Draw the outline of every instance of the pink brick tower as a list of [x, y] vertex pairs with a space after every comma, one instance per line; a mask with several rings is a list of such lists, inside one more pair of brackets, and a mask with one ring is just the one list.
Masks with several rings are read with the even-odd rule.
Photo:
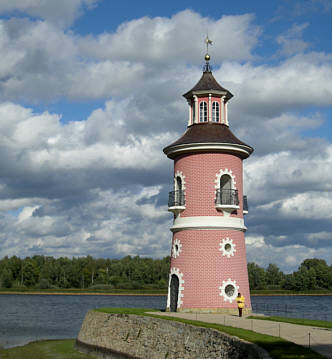
[[171, 311], [202, 312], [234, 312], [238, 309], [235, 299], [239, 291], [246, 297], [246, 312], [251, 310], [244, 234], [246, 229], [243, 217], [247, 212], [246, 198], [243, 194], [243, 174], [242, 161], [252, 153], [253, 148], [239, 140], [229, 129], [227, 110], [228, 101], [234, 96], [213, 78], [209, 63], [210, 57], [207, 53], [205, 57], [206, 62], [202, 77], [194, 87], [184, 95], [189, 105], [189, 118], [187, 131], [177, 141], [164, 148], [164, 153], [174, 161], [174, 189], [169, 196], [168, 210], [174, 213], [174, 220], [171, 229], [173, 233], [167, 307]]

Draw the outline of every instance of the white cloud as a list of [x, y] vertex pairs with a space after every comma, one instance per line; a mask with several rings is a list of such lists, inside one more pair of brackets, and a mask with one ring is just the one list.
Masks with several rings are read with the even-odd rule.
[[243, 64], [235, 63], [226, 63], [215, 73], [217, 78], [221, 79], [222, 84], [236, 95], [232, 100], [230, 106], [236, 108], [237, 113], [249, 112], [253, 120], [259, 121], [263, 121], [267, 118], [280, 116], [283, 112], [291, 110], [306, 108], [313, 106], [332, 106], [332, 54], [316, 53], [310, 53], [305, 55], [299, 54], [289, 58], [277, 65], [273, 66], [262, 65], [258, 66], [248, 63]]
[[[72, 99], [105, 98], [112, 96], [125, 96], [132, 90], [140, 91], [145, 84], [147, 78], [152, 79], [165, 78], [166, 73], [175, 75], [172, 81], [177, 82], [178, 74], [169, 69], [176, 63], [184, 70], [186, 64], [195, 61], [202, 64], [203, 38], [201, 42], [194, 41], [205, 32], [208, 23], [215, 41], [219, 46], [212, 50], [215, 62], [223, 59], [238, 60], [250, 58], [251, 52], [257, 41], [259, 33], [258, 27], [252, 24], [253, 17], [249, 15], [233, 16], [225, 16], [217, 20], [211, 20], [188, 10], [175, 14], [172, 18], [143, 18], [122, 24], [115, 33], [107, 33], [94, 37], [82, 37], [71, 32], [65, 32], [46, 21], [33, 21], [21, 19], [0, 20], [0, 51], [5, 55], [0, 58], [0, 95], [9, 100], [41, 101], [64, 96]], [[180, 47], [175, 45], [181, 43]]]
[[296, 244], [294, 245], [287, 245], [280, 247], [276, 247], [269, 243], [265, 243], [264, 238], [247, 235], [246, 238], [247, 258], [248, 262], [254, 262], [262, 267], [266, 268], [271, 263], [275, 264], [286, 273], [292, 272], [297, 269], [302, 261], [308, 258], [320, 258], [325, 259], [328, 263], [332, 263], [332, 254], [324, 248], [313, 249], [308, 247]]
[[277, 37], [277, 42], [281, 47], [280, 51], [283, 55], [287, 55], [287, 56], [303, 52], [303, 51], [309, 47], [309, 44], [302, 39], [303, 32], [309, 25], [309, 23], [305, 23], [300, 25], [295, 24], [285, 33]]
[[36, 207], [24, 207], [21, 212], [18, 216], [18, 223], [22, 222], [32, 217], [33, 213], [38, 207], [39, 206], [34, 206]]
[[129, 254], [135, 255], [162, 256], [168, 254], [170, 242], [170, 234], [167, 228], [170, 217], [165, 206], [159, 207], [156, 203], [160, 191], [160, 187], [146, 187], [138, 190], [114, 191], [109, 190], [101, 191], [93, 190], [89, 199], [77, 204], [71, 203], [69, 208], [64, 207], [63, 199], [50, 201], [43, 206], [25, 207], [16, 219], [12, 218], [6, 225], [6, 234], [0, 233], [1, 250], [3, 255], [38, 253], [49, 254], [58, 256], [63, 255], [83, 255], [92, 254], [98, 256], [103, 256], [107, 255], [120, 257]]
[[[92, 170], [94, 171], [109, 172], [113, 169], [122, 170], [148, 170], [157, 169], [167, 161], [161, 150], [161, 143], [168, 144], [172, 139], [171, 133], [160, 133], [153, 135], [133, 133], [128, 125], [124, 126], [121, 117], [121, 104], [112, 104], [108, 102], [105, 110], [97, 110], [85, 121], [71, 122], [64, 125], [60, 123], [60, 115], [45, 113], [37, 114], [30, 109], [10, 103], [0, 104], [0, 125], [2, 149], [3, 156], [0, 160], [10, 173], [28, 178], [32, 176], [31, 180], [39, 182], [45, 186], [49, 183], [49, 175], [54, 176], [65, 171], [76, 171], [74, 177], [80, 176], [80, 171]], [[5, 185], [3, 189], [4, 194], [8, 189]], [[129, 182], [136, 182], [132, 178]], [[113, 112], [115, 106], [115, 119]]]
[[290, 218], [301, 218], [310, 220], [313, 219], [330, 219], [332, 211], [332, 192], [328, 191], [324, 192], [308, 192], [297, 194], [291, 197], [286, 199], [281, 203], [280, 212], [281, 215]]
[[[247, 237], [248, 259], [263, 265], [273, 262], [288, 269], [308, 256], [321, 256], [331, 261], [330, 254], [322, 251], [327, 245], [332, 228], [329, 220], [332, 204], [330, 195], [332, 179], [332, 143], [301, 135], [304, 130], [319, 128], [324, 120], [318, 109], [312, 114], [298, 114], [298, 110], [312, 106], [332, 106], [332, 58], [330, 54], [312, 53], [293, 55], [274, 65], [255, 65], [253, 53], [261, 32], [251, 15], [227, 16], [213, 20], [188, 10], [170, 17], [143, 18], [123, 23], [116, 32], [84, 37], [61, 29], [48, 20], [14, 19], [0, 21], [0, 50], [3, 55], [0, 59], [0, 209], [2, 217], [0, 236], [1, 255], [40, 253], [54, 255], [86, 255], [119, 257], [128, 254], [164, 256], [169, 254], [171, 217], [167, 212], [167, 192], [172, 183], [172, 163], [162, 152], [162, 148], [175, 140], [184, 132], [187, 120], [187, 103], [180, 95], [193, 87], [201, 75], [200, 67], [188, 67], [188, 63], [202, 64], [204, 44], [196, 40], [208, 29], [214, 44], [211, 49], [212, 63], [224, 63], [214, 74], [215, 78], [235, 95], [229, 106], [231, 128], [240, 139], [255, 147], [255, 152], [245, 163], [245, 191], [249, 197], [250, 210], [246, 220], [249, 229]], [[60, 97], [67, 101], [103, 99], [106, 104], [79, 121], [67, 122], [61, 114], [33, 110], [33, 103], [56, 102]], [[303, 27], [282, 35], [287, 40], [301, 37]], [[84, 3], [76, 1], [76, 11]], [[68, 14], [67, 22], [75, 16]], [[285, 263], [285, 250], [289, 256]]]
[[[303, 206], [307, 199], [306, 209], [317, 201], [321, 201], [321, 205], [329, 204], [332, 179], [332, 145], [327, 145], [318, 151], [313, 147], [308, 155], [304, 156], [300, 153], [285, 151], [267, 155], [260, 157], [254, 157], [245, 164], [246, 184], [246, 191], [250, 192], [252, 197], [256, 198], [256, 203], [264, 204], [268, 203], [272, 207], [271, 199], [293, 201], [297, 198], [296, 202], [301, 201]], [[302, 194], [306, 197], [294, 197], [298, 194]]]
[[209, 35], [218, 46], [212, 48], [211, 53], [214, 61], [219, 62], [223, 60], [244, 60], [252, 57], [251, 51], [256, 44], [260, 33], [259, 27], [253, 24], [253, 16], [248, 14], [236, 16], [224, 16], [217, 20], [204, 17], [190, 10], [185, 10], [174, 15], [170, 18], [160, 17], [151, 18], [145, 17], [121, 24], [114, 35], [106, 33], [93, 37], [81, 38], [80, 47], [82, 53], [92, 58], [105, 60], [110, 59], [124, 61], [134, 61], [157, 64], [166, 64], [182, 62], [191, 63], [201, 63], [202, 57], [204, 35], [209, 28]]
[[[189, 63], [202, 64], [203, 43], [196, 40], [199, 33], [204, 33], [207, 25], [215, 44], [211, 49], [212, 64], [225, 63], [214, 75], [237, 96], [231, 102], [230, 110], [236, 114], [242, 111], [260, 118], [280, 115], [286, 110], [296, 109], [314, 105], [331, 106], [332, 82], [332, 74], [331, 55], [320, 53], [298, 54], [275, 66], [255, 66], [249, 62], [238, 63], [242, 60], [249, 60], [259, 38], [260, 30], [253, 23], [253, 17], [249, 15], [233, 16], [225, 16], [217, 20], [205, 18], [194, 12], [187, 10], [177, 14], [170, 18], [143, 18], [122, 24], [115, 33], [105, 33], [94, 37], [90, 36], [83, 37], [71, 32], [65, 32], [47, 22], [16, 19], [4, 20], [0, 21], [0, 50], [4, 55], [0, 60], [0, 94], [3, 99], [14, 101], [20, 100], [36, 102], [64, 97], [72, 100], [105, 99], [115, 96], [122, 98], [139, 94], [138, 101], [145, 93], [147, 101], [152, 98], [157, 107], [166, 96], [170, 108], [179, 101], [180, 94], [193, 86], [200, 71], [186, 66]], [[173, 46], [179, 42], [181, 46]]]
[[46, 0], [2, 0], [0, 3], [0, 13], [20, 12], [36, 18], [41, 18], [61, 26], [68, 26], [80, 15], [84, 7], [90, 8], [96, 5], [99, 0], [58, 0], [54, 1]]

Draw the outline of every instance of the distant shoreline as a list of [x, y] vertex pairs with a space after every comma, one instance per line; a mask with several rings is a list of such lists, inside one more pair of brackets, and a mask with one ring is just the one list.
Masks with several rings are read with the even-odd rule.
[[0, 295], [8, 295], [12, 294], [17, 295], [65, 295], [86, 296], [98, 295], [105, 296], [166, 296], [167, 294], [168, 293], [163, 294], [159, 293], [118, 293], [96, 292], [78, 292], [80, 293], [74, 292], [24, 292], [16, 291], [18, 292], [11, 291], [5, 292], [1, 292], [0, 290]]
[[261, 293], [254, 293], [256, 294], [251, 294], [251, 296], [332, 296], [332, 293]]
[[[92, 295], [99, 296], [167, 296], [167, 293], [144, 293], [126, 292], [122, 293], [94, 292], [54, 292], [32, 291], [27, 292], [19, 291], [0, 291], [0, 295], [11, 295], [9, 294], [16, 295], [64, 295], [87, 296], [94, 296]], [[257, 296], [332, 296], [332, 292], [330, 293], [255, 293], [251, 294], [252, 297]]]

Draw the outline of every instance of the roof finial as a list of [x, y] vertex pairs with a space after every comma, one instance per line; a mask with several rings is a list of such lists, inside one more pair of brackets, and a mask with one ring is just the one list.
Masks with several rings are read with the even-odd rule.
[[204, 67], [204, 72], [211, 72], [211, 68], [209, 63], [210, 57], [209, 53], [208, 52], [208, 46], [211, 45], [212, 47], [212, 40], [209, 39], [208, 34], [207, 35], [205, 40], [206, 46], [206, 52], [205, 59], [206, 63]]

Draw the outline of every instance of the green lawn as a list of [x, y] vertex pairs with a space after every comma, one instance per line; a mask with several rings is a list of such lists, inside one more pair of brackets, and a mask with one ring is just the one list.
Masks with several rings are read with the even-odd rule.
[[190, 320], [179, 318], [160, 316], [152, 314], [146, 314], [147, 311], [154, 311], [156, 310], [132, 308], [134, 309], [120, 308], [100, 308], [95, 311], [110, 313], [134, 314], [154, 317], [166, 320], [172, 320], [197, 326], [216, 329], [227, 334], [238, 337], [247, 341], [254, 343], [263, 348], [269, 353], [272, 358], [279, 359], [315, 359], [324, 358], [323, 356], [309, 349], [287, 341], [280, 338], [262, 334], [247, 330], [222, 325]]
[[0, 358], [3, 359], [92, 359], [96, 357], [94, 357], [80, 353], [74, 349], [75, 340], [59, 340], [41, 341], [33, 342], [21, 347], [17, 347], [8, 349], [0, 349]]
[[300, 325], [311, 326], [326, 328], [332, 329], [332, 322], [330, 321], [311, 320], [307, 319], [290, 318], [274, 316], [267, 317], [259, 316], [250, 316], [246, 318], [249, 319], [255, 319], [271, 321], [282, 322]]
[[[320, 359], [325, 357], [307, 348], [300, 346], [277, 337], [266, 335], [243, 329], [230, 327], [222, 325], [182, 319], [182, 318], [167, 317], [150, 314], [146, 314], [147, 311], [152, 312], [157, 310], [151, 309], [127, 308], [101, 308], [95, 310], [101, 312], [123, 314], [132, 314], [148, 316], [159, 318], [165, 320], [172, 320], [197, 326], [216, 329], [220, 331], [240, 338], [256, 344], [263, 348], [269, 353], [272, 358], [279, 359]], [[8, 349], [0, 349], [0, 359], [91, 359], [94, 357], [77, 352], [74, 348], [75, 340], [52, 340], [50, 341], [40, 341], [31, 343], [24, 346]], [[305, 320], [301, 320], [307, 324], [316, 325], [318, 321], [310, 321], [310, 324]], [[289, 318], [269, 317], [269, 320], [277, 320], [271, 318], [287, 319]], [[327, 323], [332, 324], [331, 322], [322, 322]], [[259, 319], [263, 319], [261, 316]]]

